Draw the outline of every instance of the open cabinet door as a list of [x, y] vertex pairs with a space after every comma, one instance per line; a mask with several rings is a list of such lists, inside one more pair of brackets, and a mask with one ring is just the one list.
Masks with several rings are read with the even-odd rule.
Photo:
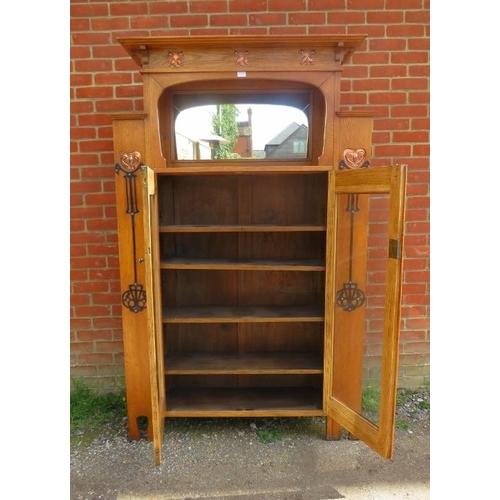
[[352, 436], [362, 440], [383, 457], [392, 459], [395, 424], [396, 396], [398, 369], [403, 231], [406, 176], [406, 166], [391, 166], [331, 171], [329, 183], [329, 232], [327, 246], [328, 259], [327, 278], [325, 356], [326, 407], [329, 421], [348, 430]]
[[157, 466], [161, 463], [161, 451], [163, 438], [165, 399], [164, 380], [163, 376], [164, 370], [162, 353], [163, 349], [161, 306], [161, 291], [158, 277], [154, 270], [159, 268], [159, 242], [155, 236], [158, 232], [158, 217], [156, 185], [156, 175], [151, 168], [143, 166], [144, 180], [144, 239], [146, 247], [145, 257], [146, 271], [147, 307], [148, 325], [148, 344], [150, 368], [151, 399], [152, 409], [152, 421], [148, 423], [152, 428], [154, 455], [154, 461]]

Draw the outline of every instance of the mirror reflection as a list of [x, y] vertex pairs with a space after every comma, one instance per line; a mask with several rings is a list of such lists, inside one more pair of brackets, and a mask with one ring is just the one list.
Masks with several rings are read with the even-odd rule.
[[175, 132], [176, 160], [182, 160], [273, 159], [299, 159], [308, 157], [308, 118], [304, 111], [292, 106], [248, 103], [240, 104], [229, 103], [225, 104], [206, 105], [190, 107], [180, 111], [175, 120]]

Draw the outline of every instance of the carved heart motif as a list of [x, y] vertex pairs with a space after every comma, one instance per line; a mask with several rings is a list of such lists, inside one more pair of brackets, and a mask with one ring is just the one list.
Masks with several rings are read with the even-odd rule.
[[351, 149], [347, 148], [349, 149], [345, 149], [343, 155], [345, 164], [350, 168], [355, 169], [360, 167], [363, 163], [365, 159], [366, 155], [366, 151], [362, 148], [358, 149]]
[[139, 166], [141, 162], [141, 155], [138, 151], [134, 151], [129, 153], [125, 152], [120, 152], [120, 164], [123, 170], [127, 172], [134, 172]]

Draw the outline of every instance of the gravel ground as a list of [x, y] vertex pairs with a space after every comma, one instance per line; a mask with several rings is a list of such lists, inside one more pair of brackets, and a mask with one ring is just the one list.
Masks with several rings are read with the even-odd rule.
[[165, 430], [162, 465], [154, 466], [152, 443], [146, 440], [129, 441], [126, 436], [126, 423], [106, 428], [89, 443], [82, 439], [72, 441], [70, 463], [70, 498], [74, 500], [114, 499], [127, 500], [151, 499], [166, 500], [216, 499], [221, 500], [325, 500], [343, 498], [351, 500], [402, 499], [426, 500], [430, 498], [429, 472], [430, 462], [430, 416], [428, 391], [409, 395], [398, 407], [394, 459], [382, 459], [362, 442], [345, 439], [331, 442], [324, 439], [324, 418], [254, 419], [168, 419]]

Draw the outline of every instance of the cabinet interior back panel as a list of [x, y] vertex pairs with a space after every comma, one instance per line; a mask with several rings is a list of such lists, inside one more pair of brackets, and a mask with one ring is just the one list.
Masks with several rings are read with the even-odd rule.
[[178, 233], [160, 234], [161, 259], [177, 258], [194, 259], [254, 259], [284, 261], [289, 260], [317, 260], [324, 263], [325, 257], [325, 232], [267, 232], [232, 233], [228, 232]]
[[324, 300], [324, 277], [322, 272], [308, 273], [285, 271], [225, 271], [203, 270], [165, 270], [161, 271], [163, 291], [163, 307], [174, 307], [233, 306], [315, 306], [322, 307]]
[[327, 176], [323, 173], [316, 174], [244, 175], [240, 176], [228, 175], [171, 176], [165, 175], [159, 176], [160, 224], [165, 225], [175, 224], [179, 225], [188, 224], [197, 225], [212, 224], [216, 225], [257, 224], [277, 225], [310, 224], [325, 224], [326, 216]]
[[323, 344], [323, 323], [294, 323], [272, 324], [264, 323], [250, 324], [242, 326], [234, 323], [224, 324], [215, 323], [210, 325], [188, 324], [169, 324], [164, 326], [164, 349], [168, 353], [211, 352], [215, 353], [236, 352], [307, 352], [322, 354]]

